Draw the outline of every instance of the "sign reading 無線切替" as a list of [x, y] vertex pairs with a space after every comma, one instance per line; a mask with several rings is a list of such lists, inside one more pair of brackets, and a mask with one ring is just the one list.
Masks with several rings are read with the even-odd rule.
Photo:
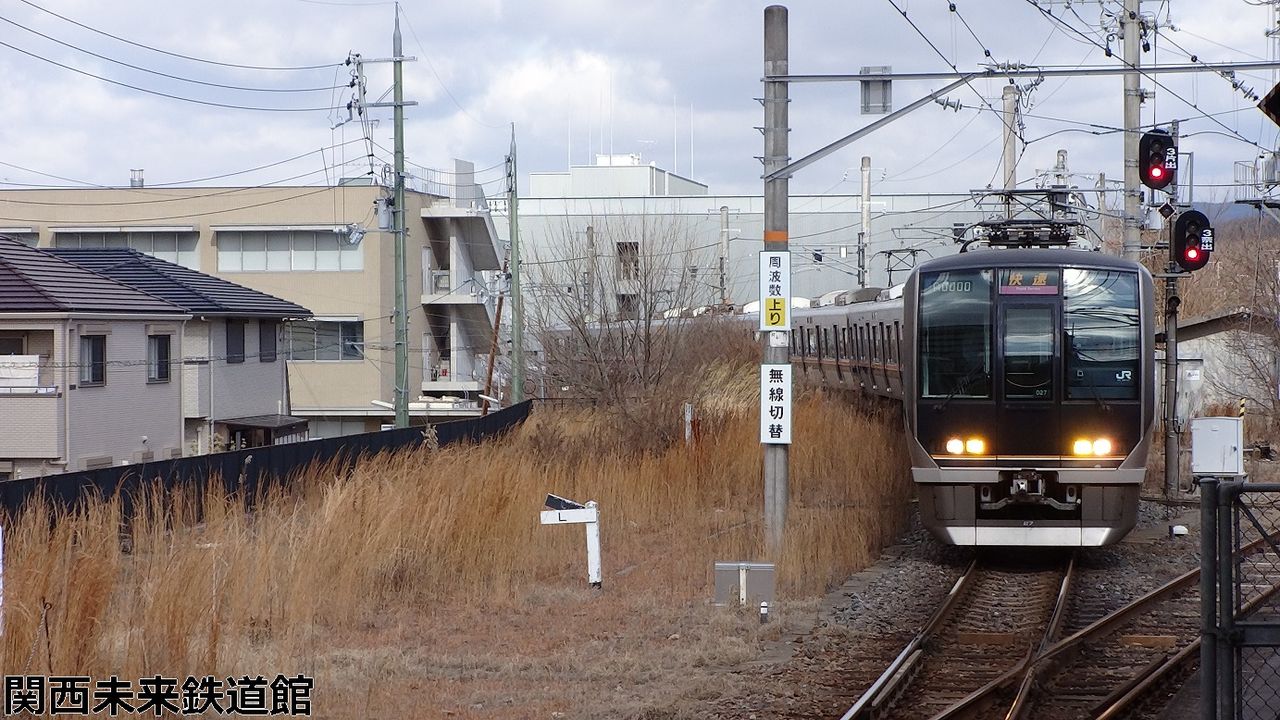
[[791, 330], [789, 307], [790, 287], [790, 252], [760, 252], [760, 330]]
[[760, 442], [764, 444], [791, 444], [792, 412], [792, 376], [790, 364], [762, 364], [761, 368], [760, 385]]

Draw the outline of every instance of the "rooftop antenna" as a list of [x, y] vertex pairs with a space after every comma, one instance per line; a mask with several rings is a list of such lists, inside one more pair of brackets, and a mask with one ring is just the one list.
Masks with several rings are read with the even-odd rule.
[[678, 114], [677, 109], [676, 98], [673, 94], [672, 110], [673, 108], [673, 164], [672, 173], [679, 175], [678, 160]]

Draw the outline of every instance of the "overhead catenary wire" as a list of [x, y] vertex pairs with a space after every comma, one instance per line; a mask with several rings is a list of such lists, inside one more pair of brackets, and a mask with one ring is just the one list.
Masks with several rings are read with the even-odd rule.
[[80, 22], [68, 17], [47, 9], [29, 0], [18, 0], [24, 4], [37, 10], [89, 31], [129, 45], [172, 57], [211, 65], [232, 68], [268, 71], [302, 71], [332, 68], [343, 63], [329, 63], [313, 65], [287, 66], [269, 66], [231, 63], [214, 60], [168, 51], [118, 36]]
[[[1229, 133], [1246, 143], [1265, 151], [1269, 149], [1248, 138], [1200, 108], [1198, 104], [1188, 99], [1157, 79], [1153, 74], [1120, 58], [1120, 62], [1127, 68], [1144, 76], [1154, 84], [1188, 106], [1200, 113], [1195, 119], [1206, 118], [1213, 121]], [[1089, 37], [1069, 23], [1042, 7], [1033, 0], [1023, 0], [1051, 21], [1058, 24], [1084, 38], [1099, 48], [1106, 51], [1106, 47]]]

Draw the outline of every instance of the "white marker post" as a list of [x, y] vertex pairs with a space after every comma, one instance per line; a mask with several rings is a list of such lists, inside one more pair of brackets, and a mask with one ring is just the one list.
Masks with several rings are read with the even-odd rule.
[[566, 524], [586, 524], [586, 530], [588, 581], [591, 587], [598, 589], [602, 587], [600, 542], [597, 504], [592, 500], [583, 505], [549, 493], [545, 504], [548, 509], [541, 512], [541, 524], [547, 525]]

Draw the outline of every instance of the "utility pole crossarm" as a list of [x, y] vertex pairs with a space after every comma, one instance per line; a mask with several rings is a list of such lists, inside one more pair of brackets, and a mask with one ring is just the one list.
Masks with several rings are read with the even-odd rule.
[[[813, 163], [894, 121], [958, 87], [967, 83], [977, 77], [979, 73], [969, 73], [940, 89], [836, 141], [800, 159], [766, 174], [763, 179], [767, 182], [790, 177], [797, 171]], [[778, 79], [766, 77], [766, 81]]]

